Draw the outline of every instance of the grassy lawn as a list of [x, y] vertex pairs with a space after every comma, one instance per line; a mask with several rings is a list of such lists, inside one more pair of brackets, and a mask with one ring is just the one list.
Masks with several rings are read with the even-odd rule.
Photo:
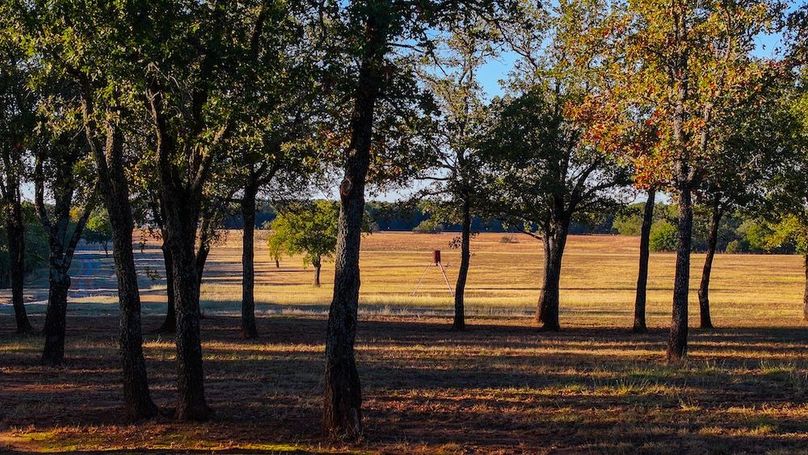
[[[367, 453], [684, 453], [808, 453], [808, 356], [805, 349], [806, 329], [801, 319], [802, 263], [798, 256], [718, 255], [714, 268], [712, 297], [715, 332], [691, 330], [689, 362], [669, 367], [663, 361], [670, 307], [674, 255], [653, 254], [649, 284], [649, 335], [630, 335], [638, 239], [622, 237], [572, 237], [562, 274], [562, 333], [537, 333], [532, 318], [540, 284], [541, 246], [524, 236], [503, 243], [501, 234], [483, 234], [474, 239], [469, 291], [470, 331], [459, 334], [448, 330], [451, 299], [439, 270], [429, 267], [433, 247], [443, 249], [450, 281], [456, 272], [457, 252], [447, 249], [453, 235], [375, 234], [363, 239], [362, 312], [357, 345], [364, 400], [366, 439], [360, 446], [331, 446], [320, 437], [319, 422], [325, 317], [333, 272], [326, 263], [323, 288], [311, 288], [311, 270], [304, 269], [300, 257], [283, 260], [279, 270], [268, 259], [262, 242], [257, 253], [257, 293], [261, 339], [250, 341], [239, 340], [240, 238], [233, 232], [211, 254], [203, 295], [206, 316], [203, 327], [207, 396], [216, 413], [211, 423], [178, 425], [167, 416], [138, 426], [122, 422], [116, 346], [117, 322], [109, 261], [88, 250], [78, 256], [69, 318], [66, 368], [50, 369], [37, 366], [41, 338], [14, 336], [8, 305], [0, 307], [0, 452], [112, 452]], [[137, 259], [143, 272], [145, 349], [154, 399], [168, 411], [175, 396], [174, 340], [150, 333], [161, 324], [164, 283], [147, 277], [146, 268], [159, 269], [159, 249], [148, 243]], [[694, 255], [691, 321], [698, 321], [695, 291], [703, 256]], [[31, 304], [35, 324], [42, 325], [42, 304]], [[421, 292], [411, 296], [422, 273]], [[35, 301], [43, 299], [40, 289], [30, 296]]]

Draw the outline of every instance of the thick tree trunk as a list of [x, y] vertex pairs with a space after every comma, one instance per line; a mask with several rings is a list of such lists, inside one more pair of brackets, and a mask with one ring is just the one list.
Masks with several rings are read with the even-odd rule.
[[241, 333], [243, 338], [248, 339], [258, 337], [255, 315], [254, 286], [254, 240], [256, 209], [256, 200], [257, 188], [253, 185], [246, 186], [241, 202], [241, 207], [243, 222], [242, 261], [242, 293], [241, 316]]
[[162, 251], [164, 259], [164, 264], [166, 284], [166, 296], [167, 300], [166, 311], [166, 316], [163, 323], [157, 331], [158, 333], [167, 334], [173, 334], [176, 330], [176, 314], [174, 294], [175, 294], [173, 276], [173, 262], [171, 257], [171, 253], [164, 240], [162, 248]]
[[560, 280], [563, 255], [567, 238], [569, 221], [563, 220], [552, 224], [551, 228], [544, 233], [542, 238], [544, 247], [544, 275], [542, 291], [540, 296], [537, 315], [537, 321], [542, 324], [542, 330], [555, 331], [560, 331], [559, 313], [560, 299]]
[[805, 282], [805, 286], [803, 302], [804, 308], [803, 307], [804, 313], [804, 320], [808, 321], [808, 253], [804, 255], [804, 266]]
[[717, 246], [718, 229], [722, 215], [723, 214], [717, 201], [713, 207], [708, 237], [708, 245], [700, 285], [698, 292], [700, 312], [700, 327], [703, 329], [712, 329], [713, 325], [711, 320], [709, 300], [709, 288], [713, 261]]
[[668, 342], [667, 357], [669, 362], [679, 361], [687, 355], [688, 319], [688, 304], [690, 269], [690, 256], [691, 252], [693, 215], [691, 190], [688, 184], [680, 184], [679, 193], [678, 239], [672, 312], [672, 322]]
[[649, 260], [650, 231], [653, 224], [653, 217], [655, 205], [655, 199], [656, 189], [652, 187], [648, 191], [648, 198], [644, 207], [643, 220], [641, 230], [639, 260], [639, 268], [637, 282], [634, 313], [633, 331], [636, 333], [643, 333], [647, 332], [646, 317], [647, 287]]
[[313, 282], [313, 287], [321, 287], [321, 282], [320, 278], [321, 276], [321, 258], [316, 258], [312, 264], [314, 269]]
[[64, 359], [67, 301], [68, 292], [71, 280], [67, 272], [60, 264], [55, 264], [52, 260], [49, 273], [49, 291], [44, 328], [45, 343], [41, 360], [42, 364], [48, 366], [61, 366]]
[[8, 240], [8, 245], [10, 264], [10, 281], [12, 297], [12, 303], [15, 315], [17, 333], [22, 334], [32, 333], [33, 329], [28, 318], [24, 302], [24, 295], [23, 295], [25, 271], [25, 231], [20, 204], [18, 200], [17, 202], [13, 202], [7, 215], [6, 225]]
[[203, 421], [209, 418], [211, 411], [206, 402], [204, 391], [204, 377], [202, 356], [200, 326], [199, 281], [193, 233], [197, 230], [186, 227], [183, 233], [183, 216], [168, 216], [174, 220], [168, 221], [169, 243], [172, 259], [176, 316], [176, 337], [178, 377], [178, 400], [175, 413], [178, 420], [190, 420]]
[[339, 187], [340, 203], [333, 297], [330, 307], [326, 340], [326, 361], [324, 387], [323, 429], [331, 439], [355, 441], [362, 437], [361, 387], [354, 354], [354, 345], [356, 332], [360, 283], [359, 258], [365, 199], [365, 182], [370, 163], [370, 152], [373, 134], [374, 113], [382, 78], [387, 37], [387, 19], [392, 11], [374, 11], [366, 16], [364, 49], [358, 78], [350, 127], [351, 139], [346, 154], [343, 179]]
[[463, 202], [462, 209], [461, 238], [461, 258], [456, 285], [454, 299], [454, 317], [452, 329], [461, 331], [465, 329], [465, 321], [464, 298], [466, 284], [470, 263], [470, 250], [471, 224], [470, 205], [468, 199], [468, 195], [466, 195]]

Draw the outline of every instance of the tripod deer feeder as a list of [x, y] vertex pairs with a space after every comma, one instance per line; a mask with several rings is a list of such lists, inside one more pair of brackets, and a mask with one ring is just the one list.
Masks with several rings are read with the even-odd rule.
[[437, 267], [440, 271], [443, 277], [449, 293], [454, 297], [454, 291], [450, 284], [441, 259], [441, 250], [433, 250], [433, 263], [426, 266], [421, 275], [418, 281], [414, 290], [412, 291], [411, 296], [415, 296], [417, 293], [426, 274], [431, 267]]

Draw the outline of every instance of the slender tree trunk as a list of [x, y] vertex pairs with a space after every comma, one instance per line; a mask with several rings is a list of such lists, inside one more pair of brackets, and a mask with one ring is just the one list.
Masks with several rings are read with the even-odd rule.
[[644, 209], [641, 231], [639, 259], [639, 268], [636, 291], [633, 330], [636, 333], [647, 333], [646, 316], [647, 284], [648, 277], [650, 233], [653, 222], [656, 189], [652, 187], [648, 191], [648, 197]]
[[173, 263], [170, 250], [169, 249], [164, 241], [161, 249], [163, 254], [166, 284], [166, 296], [167, 300], [166, 311], [166, 316], [163, 323], [157, 331], [158, 333], [167, 334], [172, 334], [176, 332], [176, 313], [175, 306], [173, 272]]
[[560, 222], [554, 222], [550, 229], [543, 236], [545, 264], [543, 286], [538, 306], [537, 321], [542, 324], [542, 330], [555, 331], [560, 331], [559, 313], [560, 299], [560, 280], [563, 256], [568, 230], [568, 221], [564, 220]]
[[28, 318], [24, 303], [23, 294], [25, 271], [25, 231], [21, 208], [18, 200], [11, 202], [11, 205], [6, 222], [6, 226], [8, 238], [8, 246], [10, 262], [10, 281], [12, 296], [12, 304], [15, 312], [16, 328], [17, 333], [21, 334], [32, 333], [33, 329]]
[[354, 354], [360, 283], [359, 258], [365, 199], [365, 183], [369, 167], [375, 107], [381, 86], [387, 40], [387, 19], [393, 11], [374, 11], [365, 18], [365, 37], [350, 126], [351, 138], [346, 154], [343, 179], [339, 187], [340, 203], [333, 297], [330, 307], [326, 340], [326, 361], [324, 387], [323, 429], [331, 439], [355, 441], [362, 437], [361, 387]]
[[[43, 332], [45, 336], [45, 343], [41, 360], [42, 365], [53, 366], [58, 366], [62, 365], [64, 358], [67, 302], [67, 298], [71, 280], [68, 273], [58, 261], [52, 258], [49, 273], [49, 292], [46, 313], [46, 317]], [[62, 254], [58, 254], [59, 259]]]
[[808, 321], [808, 252], [804, 256], [804, 263], [805, 285], [804, 296], [803, 300], [804, 310], [804, 320]]
[[717, 246], [718, 229], [723, 212], [720, 208], [718, 199], [713, 207], [708, 237], [708, 248], [706, 254], [700, 286], [698, 292], [700, 311], [700, 327], [703, 329], [712, 329], [713, 325], [711, 320], [709, 300], [709, 288], [713, 261]]
[[679, 184], [679, 196], [678, 239], [672, 313], [672, 323], [668, 342], [667, 357], [670, 362], [678, 361], [685, 357], [687, 353], [688, 319], [688, 303], [690, 268], [690, 259], [692, 240], [692, 231], [693, 215], [691, 190], [688, 183]]
[[312, 264], [314, 268], [313, 285], [315, 287], [320, 287], [321, 285], [320, 277], [321, 275], [321, 260], [320, 258], [316, 258], [312, 263]]
[[112, 231], [113, 256], [115, 265], [118, 289], [120, 316], [119, 348], [121, 360], [124, 401], [127, 416], [131, 421], [157, 416], [158, 409], [151, 398], [142, 346], [141, 304], [132, 245], [133, 217], [129, 200], [129, 189], [123, 161], [123, 137], [119, 130], [108, 124], [106, 156], [93, 140], [91, 124], [86, 124], [89, 138], [99, 171], [99, 180]]
[[465, 321], [464, 298], [466, 284], [470, 263], [470, 250], [471, 224], [470, 205], [468, 199], [468, 195], [465, 195], [462, 207], [461, 242], [461, 258], [456, 285], [454, 299], [454, 317], [452, 329], [460, 331], [465, 330]]
[[254, 240], [256, 209], [256, 198], [257, 188], [251, 184], [245, 188], [241, 203], [241, 207], [243, 222], [242, 263], [242, 279], [241, 332], [243, 338], [248, 339], [258, 337], [255, 315], [254, 286]]

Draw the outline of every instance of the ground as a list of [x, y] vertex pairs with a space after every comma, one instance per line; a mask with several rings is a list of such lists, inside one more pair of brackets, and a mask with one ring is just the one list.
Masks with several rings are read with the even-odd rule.
[[[375, 234], [363, 239], [363, 289], [357, 353], [363, 386], [366, 438], [359, 446], [330, 445], [319, 432], [325, 321], [332, 271], [324, 269], [322, 289], [311, 288], [311, 269], [304, 269], [301, 258], [284, 259], [279, 270], [268, 260], [262, 240], [258, 241], [259, 340], [245, 341], [238, 339], [239, 237], [233, 231], [213, 251], [206, 276], [203, 330], [207, 397], [216, 413], [211, 423], [179, 425], [166, 416], [149, 423], [129, 424], [121, 419], [116, 339], [117, 322], [111, 269], [102, 252], [84, 248], [73, 270], [75, 290], [71, 295], [66, 366], [58, 370], [37, 366], [41, 338], [14, 336], [9, 305], [0, 305], [0, 452], [99, 452], [394, 453], [779, 453], [808, 452], [808, 361], [805, 324], [801, 321], [802, 263], [798, 256], [719, 255], [716, 259], [713, 294], [715, 331], [691, 330], [689, 361], [671, 367], [664, 362], [674, 257], [668, 253], [652, 255], [649, 312], [650, 334], [630, 334], [637, 251], [636, 237], [572, 237], [562, 279], [562, 333], [537, 332], [532, 316], [540, 282], [541, 246], [527, 237], [484, 234], [475, 238], [469, 289], [470, 329], [463, 333], [449, 331], [451, 299], [440, 271], [430, 264], [432, 248], [442, 248], [450, 282], [456, 272], [457, 252], [447, 249], [453, 235]], [[173, 339], [154, 334], [164, 310], [164, 285], [153, 273], [160, 270], [160, 254], [151, 241], [137, 257], [143, 277], [145, 350], [154, 400], [168, 413], [176, 393]], [[45, 290], [30, 293], [34, 323], [41, 327]], [[695, 255], [692, 285], [697, 286], [702, 257]], [[693, 291], [691, 322], [699, 321]], [[31, 286], [43, 286], [41, 276]]]

